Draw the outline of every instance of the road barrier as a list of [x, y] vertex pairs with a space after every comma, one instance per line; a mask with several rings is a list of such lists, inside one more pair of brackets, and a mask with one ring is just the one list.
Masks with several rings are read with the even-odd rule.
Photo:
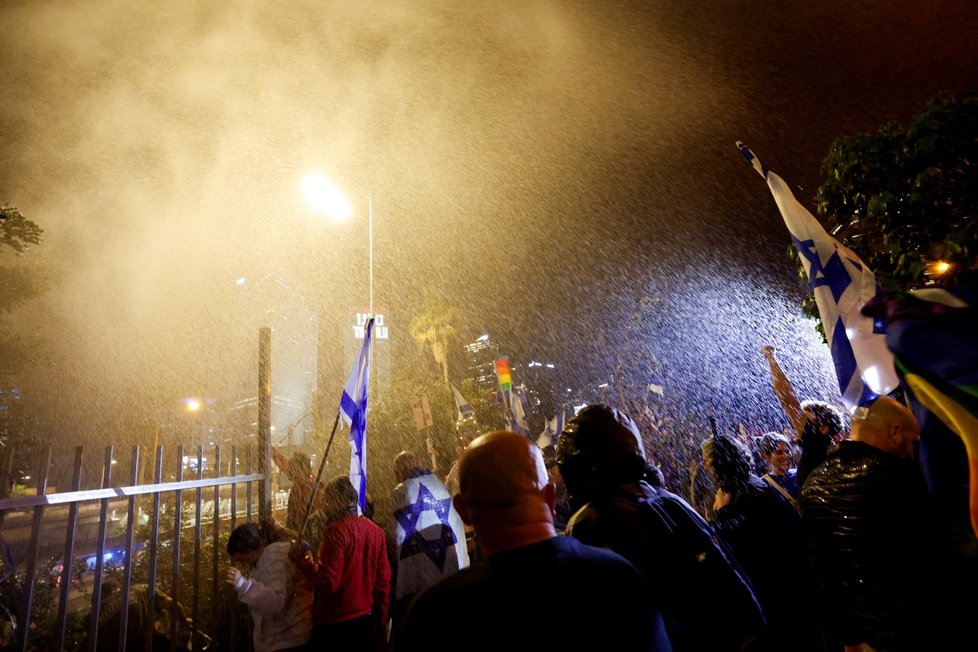
[[[245, 472], [240, 475], [238, 451], [232, 446], [230, 460], [222, 465], [220, 446], [214, 446], [212, 456], [205, 459], [202, 447], [196, 447], [196, 456], [185, 456], [183, 447], [176, 447], [176, 462], [171, 481], [163, 482], [164, 458], [163, 446], [156, 447], [153, 484], [138, 484], [140, 465], [140, 446], [133, 446], [128, 485], [113, 486], [112, 474], [115, 463], [112, 446], [106, 447], [100, 488], [82, 490], [83, 447], [76, 447], [70, 492], [47, 493], [52, 451], [49, 446], [42, 449], [35, 480], [35, 494], [7, 498], [11, 482], [0, 482], [0, 541], [4, 550], [4, 576], [0, 582], [11, 582], [23, 572], [22, 587], [18, 596], [15, 629], [16, 648], [24, 652], [37, 648], [30, 645], [32, 614], [41, 549], [59, 545], [56, 535], [60, 528], [44, 520], [48, 509], [67, 506], [64, 524], [63, 550], [57, 584], [59, 593], [54, 650], [66, 650], [66, 627], [74, 561], [94, 556], [92, 603], [89, 619], [88, 646], [94, 650], [98, 636], [115, 635], [98, 629], [105, 564], [122, 555], [121, 605], [129, 604], [135, 551], [149, 555], [147, 583], [150, 598], [157, 596], [157, 568], [161, 550], [173, 555], [170, 600], [171, 642], [177, 639], [182, 538], [184, 531], [193, 528], [192, 635], [193, 650], [204, 648], [207, 637], [196, 629], [200, 610], [202, 528], [206, 520], [212, 535], [211, 597], [219, 595], [219, 557], [222, 523], [227, 523], [226, 536], [242, 515], [246, 522], [254, 521], [258, 501], [257, 483], [265, 477], [252, 472], [252, 454], [247, 455]], [[98, 509], [97, 530], [92, 543], [90, 536], [78, 536], [79, 515], [88, 514], [94, 524], [94, 511]], [[16, 557], [6, 539], [19, 531], [27, 535], [27, 513], [30, 517], [29, 542]], [[16, 451], [6, 447], [0, 454], [0, 478], [10, 479]], [[127, 609], [121, 611], [118, 635], [119, 649], [124, 649], [128, 634]], [[134, 542], [139, 514], [147, 520], [146, 541]], [[161, 542], [161, 517], [163, 513], [172, 518], [172, 527]], [[148, 618], [145, 651], [150, 651], [153, 620]], [[211, 623], [217, 623], [217, 599], [211, 599]], [[172, 495], [172, 514], [161, 508], [161, 497], [166, 497], [168, 506]], [[115, 521], [120, 532], [110, 538], [109, 527]], [[208, 459], [214, 477], [204, 477]], [[193, 491], [194, 499], [184, 502], [184, 492]], [[124, 506], [125, 516], [112, 519]], [[213, 518], [214, 506], [218, 506], [219, 518]], [[239, 498], [245, 502], [244, 510], [238, 508]], [[196, 477], [184, 478], [187, 469]], [[204, 501], [205, 489], [211, 495]]]

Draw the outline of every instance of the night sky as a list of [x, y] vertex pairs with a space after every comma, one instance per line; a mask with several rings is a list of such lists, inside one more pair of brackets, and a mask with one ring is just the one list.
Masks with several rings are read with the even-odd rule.
[[[821, 1], [467, 2], [170, 2], [157, 5], [104, 0], [80, 3], [5, 0], [0, 5], [4, 36], [0, 56], [0, 198], [45, 228], [45, 242], [19, 263], [53, 268], [58, 284], [45, 297], [4, 318], [3, 328], [44, 334], [51, 348], [44, 364], [24, 370], [17, 381], [59, 429], [69, 427], [79, 436], [118, 431], [139, 414], [187, 395], [239, 396], [254, 385], [254, 302], [242, 300], [234, 279], [275, 274], [313, 305], [341, 311], [367, 302], [365, 195], [374, 206], [375, 293], [402, 345], [411, 346], [406, 324], [432, 296], [462, 310], [459, 332], [468, 341], [486, 330], [514, 360], [553, 359], [577, 386], [610, 380], [614, 351], [640, 342], [655, 358], [668, 392], [717, 403], [764, 428], [780, 425], [759, 347], [768, 342], [785, 352], [787, 370], [804, 396], [830, 396], [837, 391], [827, 351], [798, 307], [802, 294], [785, 253], [790, 241], [767, 187], [736, 151], [741, 139], [809, 205], [821, 179], [820, 164], [834, 139], [910, 118], [936, 91], [978, 91], [978, 4], [965, 0], [913, 3]], [[353, 199], [356, 215], [344, 225], [322, 221], [303, 203], [298, 182], [311, 170], [327, 175]], [[625, 328], [643, 301], [656, 307], [637, 327]]]

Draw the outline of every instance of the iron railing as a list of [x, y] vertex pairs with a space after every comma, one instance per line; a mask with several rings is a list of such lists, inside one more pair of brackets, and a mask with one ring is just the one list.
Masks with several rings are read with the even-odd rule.
[[[82, 489], [83, 447], [75, 448], [70, 491], [48, 493], [52, 454], [51, 446], [41, 450], [32, 495], [9, 497], [10, 481], [4, 481], [0, 490], [0, 539], [5, 559], [0, 585], [10, 583], [3, 593], [16, 604], [3, 605], [11, 614], [12, 648], [23, 651], [52, 648], [50, 643], [31, 644], [32, 637], [54, 642], [54, 651], [72, 650], [76, 642], [65, 641], [69, 615], [80, 610], [71, 606], [72, 574], [94, 557], [90, 611], [87, 620], [87, 649], [94, 650], [99, 637], [116, 636], [122, 651], [129, 633], [128, 608], [138, 552], [140, 556], [139, 569], [145, 576], [150, 605], [160, 591], [157, 566], [169, 567], [169, 576], [161, 579], [169, 588], [170, 651], [176, 650], [178, 610], [182, 610], [181, 584], [189, 584], [180, 567], [188, 565], [180, 553], [184, 537], [192, 529], [192, 559], [190, 636], [193, 650], [203, 649], [207, 634], [197, 627], [202, 619], [201, 590], [210, 580], [210, 625], [218, 623], [220, 542], [242, 517], [248, 522], [255, 520], [258, 481], [266, 479], [252, 471], [252, 454], [248, 455], [242, 475], [236, 448], [232, 447], [229, 461], [222, 460], [220, 447], [213, 447], [211, 459], [205, 461], [202, 447], [196, 447], [195, 455], [185, 458], [183, 446], [176, 449], [176, 467], [164, 478], [164, 446], [155, 448], [153, 484], [137, 484], [141, 465], [139, 446], [133, 446], [127, 484], [113, 484], [114, 449], [110, 445], [105, 452], [99, 488]], [[104, 575], [119, 554], [123, 563], [114, 565], [113, 572], [121, 571], [121, 608], [118, 632], [108, 632], [98, 626]], [[40, 632], [37, 626], [34, 601], [41, 568], [54, 578], [57, 589], [57, 615], [53, 620], [53, 632]], [[0, 455], [0, 478], [9, 479], [16, 452], [5, 448]], [[202, 547], [206, 536], [211, 549], [210, 572], [201, 574]], [[83, 514], [89, 522], [98, 508], [97, 533], [78, 526]], [[146, 652], [150, 651], [153, 619], [148, 617], [144, 634]], [[61, 523], [64, 529], [63, 547], [58, 543]], [[172, 520], [160, 520], [172, 508]], [[193, 499], [187, 502], [184, 492], [193, 492]], [[81, 587], [86, 594], [88, 587], [83, 581]], [[29, 541], [24, 545], [29, 526]], [[192, 477], [184, 478], [186, 469]]]

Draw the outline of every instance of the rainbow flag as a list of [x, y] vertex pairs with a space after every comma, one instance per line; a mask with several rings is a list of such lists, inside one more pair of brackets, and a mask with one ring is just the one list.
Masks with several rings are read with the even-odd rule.
[[[864, 306], [863, 313], [872, 317], [886, 329], [886, 344], [893, 354], [896, 369], [914, 401], [944, 422], [963, 441], [969, 462], [969, 486], [972, 527], [978, 535], [978, 295], [973, 290], [960, 288], [934, 288], [902, 293], [891, 293], [878, 296]], [[927, 437], [926, 428], [920, 436]]]
[[511, 373], [508, 357], [504, 356], [494, 361], [495, 371], [500, 389], [508, 399], [512, 384]]

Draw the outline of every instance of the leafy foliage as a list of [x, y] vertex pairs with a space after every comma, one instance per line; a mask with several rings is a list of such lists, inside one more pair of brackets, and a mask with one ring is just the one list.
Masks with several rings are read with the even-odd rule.
[[[369, 413], [368, 435], [371, 454], [368, 459], [369, 494], [383, 522], [389, 512], [389, 500], [394, 484], [391, 465], [395, 455], [402, 450], [411, 450], [422, 466], [429, 467], [428, 438], [437, 454], [438, 473], [444, 476], [456, 458], [458, 435], [455, 430], [456, 405], [450, 388], [431, 364], [420, 364], [423, 352], [418, 348], [414, 358], [396, 366], [389, 383], [378, 393]], [[480, 429], [484, 432], [502, 427], [504, 421], [501, 406], [488, 391], [478, 389], [471, 380], [463, 380], [460, 390], [473, 407]], [[432, 426], [422, 431], [418, 430], [412, 409], [412, 402], [427, 397], [432, 416]]]
[[[39, 564], [36, 571], [33, 597], [28, 650], [35, 651], [51, 650], [56, 648], [56, 639], [59, 592], [58, 583], [59, 577], [52, 569], [50, 564]], [[27, 576], [25, 571], [15, 572], [9, 571], [0, 577], [0, 651], [20, 649], [22, 632], [15, 630], [13, 624], [19, 613], [21, 601], [26, 592], [26, 584]], [[66, 649], [76, 649], [84, 636], [84, 614], [77, 612], [68, 614], [66, 626]]]
[[[822, 166], [827, 181], [817, 191], [817, 210], [829, 232], [856, 252], [874, 270], [878, 282], [886, 289], [901, 289], [928, 284], [973, 284], [978, 266], [978, 228], [974, 221], [978, 206], [978, 93], [957, 98], [942, 92], [931, 99], [907, 125], [885, 124], [876, 133], [839, 138], [832, 146]], [[938, 260], [950, 263], [945, 272], [933, 266]]]
[[[0, 320], [0, 446], [6, 447], [15, 444], [28, 449], [38, 443], [38, 421], [25, 407], [17, 389], [12, 386], [8, 378], [26, 364], [44, 354], [44, 341], [35, 333], [14, 333]], [[0, 265], [0, 319], [9, 316], [17, 306], [43, 292], [48, 286], [47, 278], [35, 269], [21, 265]], [[31, 220], [26, 219], [20, 211], [13, 207], [1, 206], [0, 211], [0, 254], [7, 248], [12, 249], [18, 257], [27, 252], [31, 245], [40, 244], [43, 230]], [[27, 473], [26, 462], [30, 457], [21, 455], [19, 459], [19, 468], [12, 469], [17, 479]]]
[[412, 336], [421, 347], [428, 347], [436, 363], [440, 365], [445, 383], [449, 382], [448, 356], [449, 344], [457, 335], [455, 324], [460, 316], [457, 309], [445, 306], [439, 301], [429, 300], [427, 308], [412, 319], [409, 325], [409, 329]]
[[43, 230], [34, 222], [25, 218], [19, 210], [10, 206], [1, 206], [0, 211], [0, 247], [7, 246], [22, 254], [29, 249], [29, 245], [40, 243]]

